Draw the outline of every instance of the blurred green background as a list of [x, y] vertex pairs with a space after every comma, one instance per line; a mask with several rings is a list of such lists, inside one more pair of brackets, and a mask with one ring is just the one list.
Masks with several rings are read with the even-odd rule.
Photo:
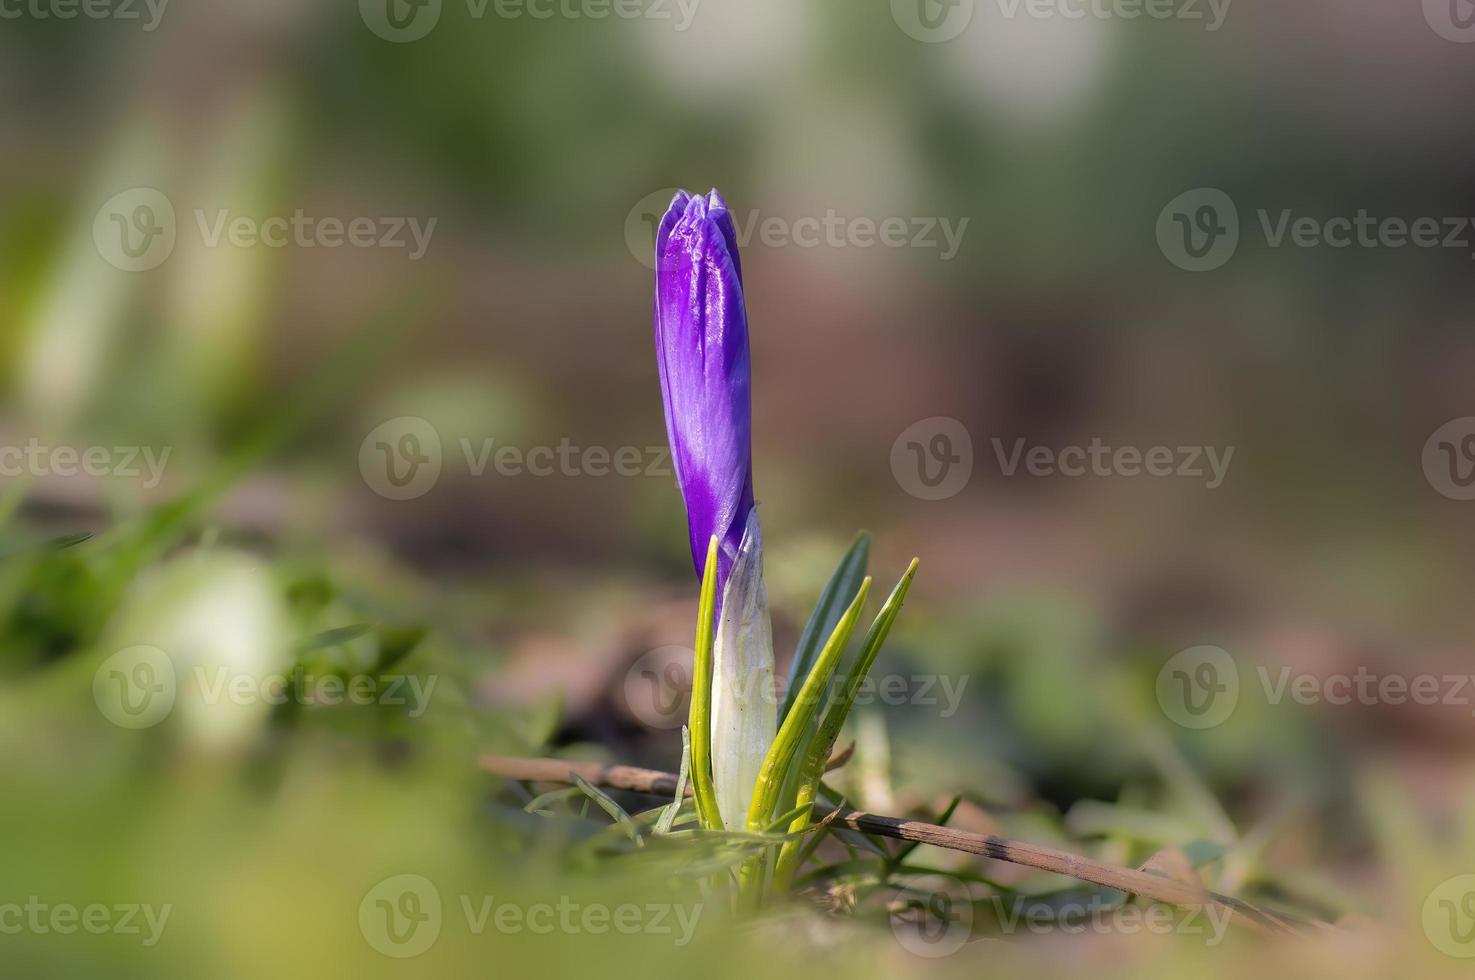
[[[863, 974], [1089, 969], [1102, 972], [1458, 972], [1475, 952], [1475, 890], [1439, 906], [1440, 883], [1475, 872], [1475, 769], [1472, 765], [1468, 594], [1475, 530], [1462, 478], [1475, 464], [1470, 59], [1463, 5], [1242, 1], [1155, 6], [956, 0], [793, 0], [188, 2], [0, 3], [0, 958], [14, 976], [397, 976], [419, 971], [627, 975], [831, 969]], [[973, 828], [1134, 864], [1166, 846], [1206, 855], [1200, 874], [1215, 889], [1353, 928], [1333, 942], [1288, 946], [1238, 936], [1206, 953], [1201, 937], [1018, 931], [982, 921], [950, 957], [917, 956], [875, 903], [833, 893], [754, 926], [656, 860], [595, 860], [583, 846], [599, 820], [523, 814], [527, 797], [476, 767], [480, 753], [559, 754], [676, 769], [681, 733], [646, 696], [645, 670], [689, 650], [696, 595], [651, 350], [651, 225], [676, 187], [722, 189], [738, 221], [753, 346], [755, 473], [781, 663], [854, 530], [871, 529], [879, 580], [920, 555], [923, 569], [876, 674], [904, 679], [900, 696], [865, 707], [839, 784], [859, 806], [929, 817], [961, 793]], [[695, 937], [474, 929], [471, 914], [488, 895], [512, 903], [703, 903]], [[1221, 481], [1112, 469], [1079, 477], [1007, 465], [1014, 447], [1090, 447], [1233, 449]], [[152, 649], [187, 678], [289, 673], [367, 682], [366, 704], [321, 689], [278, 706], [180, 684], [165, 718], [132, 716], [127, 685], [163, 683]], [[383, 954], [372, 927], [378, 883], [406, 873], [431, 881], [443, 905], [437, 940], [412, 959]], [[5, 903], [171, 907], [156, 943], [120, 930], [11, 929]], [[1174, 655], [1208, 646], [1225, 650], [1239, 693], [1212, 726], [1175, 699]], [[1333, 704], [1327, 680], [1358, 675], [1438, 679], [1437, 704], [1380, 694]], [[1358, 218], [1438, 221], [1439, 245], [1401, 244], [1389, 227], [1340, 247], [1316, 236]], [[1008, 874], [1000, 865], [933, 852], [930, 867]], [[1015, 877], [1019, 891], [1054, 896], [1069, 883]], [[1319, 231], [1299, 240], [1276, 227], [1306, 217]], [[1272, 696], [1288, 676], [1322, 697]]]

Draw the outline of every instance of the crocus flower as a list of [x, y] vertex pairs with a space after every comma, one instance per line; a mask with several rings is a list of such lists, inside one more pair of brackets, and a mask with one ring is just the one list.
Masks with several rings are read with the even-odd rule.
[[762, 537], [752, 489], [750, 359], [742, 277], [733, 222], [723, 199], [715, 190], [705, 196], [678, 192], [658, 227], [656, 242], [655, 340], [668, 434], [677, 478], [685, 503], [694, 566], [700, 571], [712, 535], [719, 540], [718, 575], [719, 614], [713, 654], [712, 712], [712, 774], [719, 810], [727, 828], [742, 829], [756, 777], [776, 727], [770, 623], [762, 573]]
[[751, 416], [749, 344], [742, 281], [733, 222], [721, 196], [714, 190], [707, 197], [679, 191], [659, 225], [656, 242], [655, 342], [668, 432], [676, 474], [687, 507], [690, 544], [694, 567], [700, 572], [711, 535], [719, 537], [719, 592], [730, 574], [754, 500], [751, 467]]

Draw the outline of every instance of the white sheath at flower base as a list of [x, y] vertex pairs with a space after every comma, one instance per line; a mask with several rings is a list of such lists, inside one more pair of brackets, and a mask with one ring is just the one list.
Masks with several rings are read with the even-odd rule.
[[711, 723], [712, 727], [711, 748], [714, 791], [725, 828], [743, 831], [760, 766], [775, 736], [777, 711], [774, 684], [774, 660], [770, 619], [762, 571], [762, 541], [756, 506], [750, 511], [739, 551], [724, 589], [721, 612], [714, 643]]

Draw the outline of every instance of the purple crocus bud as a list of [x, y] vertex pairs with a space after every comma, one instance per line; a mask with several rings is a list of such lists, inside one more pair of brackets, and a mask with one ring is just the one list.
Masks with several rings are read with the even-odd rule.
[[704, 196], [678, 192], [659, 225], [656, 238], [655, 341], [668, 432], [676, 475], [687, 508], [690, 544], [695, 569], [701, 570], [711, 535], [719, 537], [718, 588], [720, 596], [739, 552], [748, 514], [754, 503], [751, 464], [751, 417], [749, 340], [735, 228], [725, 202], [715, 190]]
[[714, 637], [711, 700], [711, 763], [714, 793], [724, 827], [744, 830], [757, 776], [776, 729], [777, 705], [773, 683], [774, 660], [767, 598], [763, 581], [762, 536], [753, 494], [751, 466], [750, 356], [742, 278], [737, 252], [735, 228], [725, 202], [715, 190], [705, 197], [679, 192], [658, 227], [656, 249], [655, 336], [667, 427], [678, 481], [686, 504], [693, 561], [700, 573], [711, 537], [718, 537], [718, 620]]

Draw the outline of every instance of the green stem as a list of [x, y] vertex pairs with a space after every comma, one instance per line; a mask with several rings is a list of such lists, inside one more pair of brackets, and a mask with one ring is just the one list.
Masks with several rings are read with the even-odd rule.
[[694, 655], [689, 724], [691, 747], [691, 773], [699, 820], [704, 829], [723, 829], [717, 804], [712, 774], [710, 718], [717, 572], [718, 538], [714, 535], [710, 541], [701, 585]]

